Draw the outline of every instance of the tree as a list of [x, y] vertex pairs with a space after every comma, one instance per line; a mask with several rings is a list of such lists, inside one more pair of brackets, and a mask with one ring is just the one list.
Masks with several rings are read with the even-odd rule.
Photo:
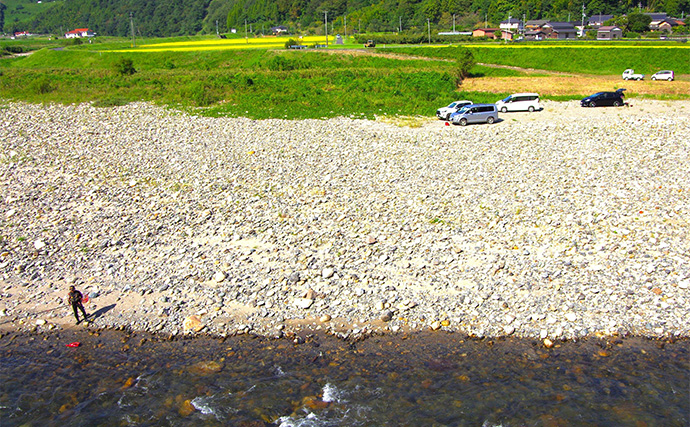
[[630, 31], [638, 33], [643, 33], [649, 30], [649, 25], [651, 21], [651, 17], [647, 15], [637, 12], [632, 13], [628, 14], [628, 22], [627, 31]]
[[4, 26], [4, 11], [6, 8], [6, 6], [2, 3], [0, 3], [0, 31], [2, 31], [2, 29]]

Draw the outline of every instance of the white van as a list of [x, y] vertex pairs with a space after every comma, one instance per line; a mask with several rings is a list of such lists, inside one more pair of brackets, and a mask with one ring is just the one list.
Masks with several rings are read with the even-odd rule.
[[502, 112], [505, 113], [509, 111], [527, 111], [531, 112], [543, 109], [539, 103], [539, 95], [536, 93], [516, 93], [518, 94], [513, 94], [502, 100], [496, 102], [497, 109]]

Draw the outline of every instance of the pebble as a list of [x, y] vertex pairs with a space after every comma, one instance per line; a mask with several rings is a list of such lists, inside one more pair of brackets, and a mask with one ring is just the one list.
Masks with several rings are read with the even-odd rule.
[[[282, 321], [304, 319], [311, 309], [341, 320], [348, 328], [382, 320], [381, 330], [396, 332], [441, 327], [475, 336], [516, 335], [541, 339], [575, 339], [587, 334], [627, 333], [650, 336], [690, 336], [690, 273], [689, 250], [687, 169], [690, 151], [682, 136], [690, 134], [690, 102], [639, 100], [633, 109], [581, 109], [574, 103], [545, 102], [546, 110], [533, 115], [515, 113], [499, 124], [455, 127], [432, 120], [415, 129], [382, 122], [343, 118], [297, 121], [199, 117], [143, 103], [105, 109], [82, 105], [35, 105], [5, 102], [0, 109], [0, 190], [5, 221], [0, 248], [0, 278], [14, 288], [2, 291], [2, 316], [33, 317], [11, 302], [20, 296], [48, 304], [50, 292], [37, 296], [29, 290], [74, 277], [95, 284], [100, 295], [133, 293], [149, 302], [118, 318], [114, 309], [95, 322], [177, 334], [186, 313], [211, 312], [210, 317], [237, 316], [233, 321], [204, 326], [211, 333], [235, 333], [234, 324], [252, 325], [236, 331], [271, 334]], [[165, 313], [169, 322], [151, 322], [152, 314]], [[429, 319], [450, 319], [448, 326]]]
[[296, 298], [294, 302], [294, 303], [297, 308], [304, 309], [309, 309], [312, 305], [314, 302], [314, 300], [309, 298]]

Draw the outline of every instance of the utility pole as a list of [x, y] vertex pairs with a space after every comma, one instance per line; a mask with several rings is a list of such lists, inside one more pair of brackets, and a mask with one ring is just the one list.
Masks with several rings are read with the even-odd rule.
[[347, 38], [347, 15], [345, 15], [344, 18], [344, 28], [345, 38]]
[[455, 20], [456, 16], [457, 15], [453, 14], [453, 33], [455, 33]]
[[245, 36], [246, 42], [248, 45], [248, 40], [247, 25], [247, 21], [245, 18]]
[[428, 28], [428, 36], [429, 44], [431, 43], [430, 32], [430, 22], [429, 18], [427, 18]]
[[326, 43], [326, 47], [328, 47], [328, 22], [327, 17], [328, 11], [324, 11], [325, 17], [325, 29]]
[[136, 47], [135, 35], [133, 21], [133, 15], [131, 11], [130, 14], [130, 26], [132, 38], [132, 47]]
[[216, 30], [217, 36], [219, 35], [218, 24], [218, 20], [214, 21], [216, 22]]
[[403, 32], [402, 31], [402, 24], [401, 19], [402, 21], [402, 16], [399, 16], [399, 33]]
[[[508, 33], [509, 31], [512, 35], [512, 16], [513, 15], [509, 14], [508, 23]], [[506, 44], [507, 43], [508, 37], [507, 36], [504, 40]], [[501, 31], [501, 36], [503, 39], [503, 34]]]
[[585, 31], [584, 21], [585, 17], [585, 5], [583, 2], [582, 7], [581, 26], [582, 28], [581, 33], [581, 37], [585, 36], [586, 32]]

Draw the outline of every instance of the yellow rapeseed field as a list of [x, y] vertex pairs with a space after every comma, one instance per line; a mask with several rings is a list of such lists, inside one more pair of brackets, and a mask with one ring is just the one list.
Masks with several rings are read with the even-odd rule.
[[[173, 51], [203, 51], [222, 50], [245, 49], [259, 49], [282, 48], [289, 39], [295, 37], [281, 37], [265, 36], [267, 37], [253, 38], [218, 39], [172, 42], [153, 44], [145, 44], [134, 48], [115, 50], [117, 52], [150, 52]], [[326, 44], [326, 36], [305, 36], [299, 38], [301, 45]], [[335, 41], [334, 37], [328, 36], [328, 43], [331, 44]]]

